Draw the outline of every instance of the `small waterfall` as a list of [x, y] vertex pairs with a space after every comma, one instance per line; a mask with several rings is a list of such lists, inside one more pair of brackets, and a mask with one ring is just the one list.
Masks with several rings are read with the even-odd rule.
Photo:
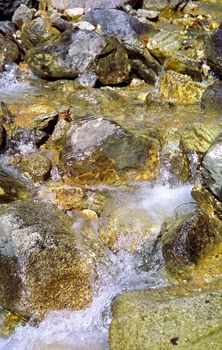
[[[109, 253], [110, 264], [97, 264], [97, 274], [99, 277], [93, 286], [94, 292], [94, 297], [93, 302], [89, 308], [79, 311], [64, 310], [51, 312], [36, 328], [29, 325], [17, 327], [17, 331], [7, 339], [0, 339], [0, 350], [6, 350], [109, 350], [108, 340], [109, 328], [112, 316], [111, 310], [111, 306], [113, 298], [123, 292], [128, 291], [155, 288], [159, 288], [167, 285], [167, 281], [162, 276], [157, 266], [150, 266], [149, 272], [143, 267], [144, 261], [144, 256], [137, 254], [133, 255], [125, 251], [121, 251], [117, 254]], [[175, 215], [175, 210], [184, 203], [189, 203], [192, 199], [191, 194], [192, 185], [187, 185], [176, 188], [171, 188], [160, 185], [156, 185], [142, 184], [136, 192], [123, 194], [118, 193], [117, 202], [122, 195], [122, 202], [125, 203], [126, 211], [128, 205], [133, 206], [141, 210], [145, 211], [154, 224], [160, 228], [162, 222], [168, 217]], [[161, 256], [155, 261], [161, 260]]]

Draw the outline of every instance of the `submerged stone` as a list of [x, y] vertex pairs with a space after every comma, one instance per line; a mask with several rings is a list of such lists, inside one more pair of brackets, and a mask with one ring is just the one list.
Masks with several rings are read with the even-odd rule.
[[113, 183], [121, 179], [128, 178], [149, 179], [154, 178], [158, 171], [158, 142], [154, 139], [147, 137], [143, 137], [137, 136], [121, 128], [118, 124], [102, 118], [92, 118], [83, 118], [76, 122], [72, 122], [63, 141], [62, 149], [59, 166], [63, 173], [65, 175], [77, 182], [98, 183], [103, 182]]
[[24, 201], [18, 201], [11, 205], [2, 205], [0, 208], [0, 225], [1, 239], [0, 247], [0, 279], [1, 283], [0, 294], [0, 304], [15, 311], [22, 315], [29, 316], [34, 315], [39, 318], [43, 317], [48, 311], [67, 308], [80, 309], [88, 305], [91, 300], [92, 294], [90, 286], [88, 265], [86, 260], [81, 256], [81, 252], [77, 246], [75, 233], [71, 227], [71, 220], [64, 214], [60, 211], [48, 205], [38, 201], [28, 200]]
[[222, 294], [221, 290], [208, 292], [185, 294], [187, 293], [177, 293], [172, 289], [159, 289], [161, 290], [136, 292], [124, 294], [116, 298], [113, 307], [113, 318], [110, 330], [109, 342], [112, 350], [130, 350], [134, 349], [141, 350], [167, 350], [175, 347], [181, 350], [189, 349], [196, 350], [207, 350], [211, 347], [216, 350], [220, 350], [222, 341], [221, 328], [222, 310], [221, 306], [222, 298]]

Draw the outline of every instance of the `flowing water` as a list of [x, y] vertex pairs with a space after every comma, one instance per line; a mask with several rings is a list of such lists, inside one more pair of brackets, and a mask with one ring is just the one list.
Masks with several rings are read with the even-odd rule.
[[[63, 310], [51, 312], [36, 328], [29, 324], [25, 326], [18, 326], [15, 332], [8, 338], [0, 339], [0, 350], [101, 350], [105, 350], [109, 349], [108, 340], [108, 331], [112, 316], [111, 307], [113, 298], [123, 292], [133, 290], [162, 287], [167, 285], [167, 281], [159, 268], [158, 264], [148, 271], [141, 268], [143, 264], [143, 256], [138, 254], [133, 255], [125, 251], [120, 251], [116, 254], [109, 252], [110, 265], [106, 265], [101, 263], [97, 266], [97, 273], [99, 277], [93, 286], [94, 294], [92, 305], [87, 309], [80, 311]], [[156, 183], [145, 182], [136, 184], [137, 189], [134, 192], [120, 191], [116, 194], [116, 203], [124, 202], [125, 210], [135, 208], [139, 210], [149, 217], [153, 225], [156, 237], [158, 235], [161, 225], [165, 219], [176, 215], [181, 211], [193, 210], [191, 191], [192, 187], [189, 183], [185, 185], [179, 184], [175, 187], [170, 187], [168, 181], [168, 174], [163, 172], [162, 178]], [[31, 90], [30, 86], [25, 84], [16, 82], [16, 67], [10, 66], [6, 74], [3, 73], [0, 79], [0, 93], [14, 97], [17, 93], [21, 94]]]

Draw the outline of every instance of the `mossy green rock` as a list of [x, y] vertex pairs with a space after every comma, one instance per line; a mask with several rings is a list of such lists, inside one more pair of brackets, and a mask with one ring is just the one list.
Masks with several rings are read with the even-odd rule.
[[137, 292], [120, 295], [114, 302], [113, 309], [113, 319], [110, 330], [110, 345], [112, 350], [169, 350], [175, 348], [181, 350], [207, 350], [211, 348], [215, 350], [220, 350], [222, 342], [222, 291], [204, 292], [195, 295], [187, 296], [181, 296], [166, 290]]
[[181, 145], [183, 150], [187, 153], [195, 152], [200, 153], [202, 154], [206, 152], [218, 135], [219, 135], [220, 129], [218, 125], [214, 123], [210, 123], [206, 124], [197, 122], [187, 127], [186, 128], [182, 133], [181, 138]]
[[27, 200], [23, 201], [17, 201], [10, 205], [1, 205], [0, 211], [0, 304], [22, 315], [29, 316], [35, 315], [38, 318], [42, 318], [48, 311], [67, 308], [80, 309], [84, 307], [90, 303], [92, 295], [90, 284], [88, 265], [86, 260], [81, 255], [81, 251], [77, 246], [75, 233], [72, 229], [70, 218], [57, 209], [39, 201]]
[[50, 172], [52, 166], [51, 161], [47, 156], [46, 154], [39, 152], [34, 153], [30, 154], [23, 158], [22, 163], [22, 167], [23, 171], [28, 173], [34, 180], [38, 181], [42, 181], [46, 180], [49, 176]]
[[15, 331], [15, 328], [19, 325], [26, 325], [24, 324], [28, 321], [27, 320], [26, 318], [19, 315], [11, 312], [11, 311], [4, 309], [0, 309], [0, 336], [4, 337], [7, 336], [8, 336]]
[[193, 81], [189, 76], [185, 75], [169, 70], [163, 74], [160, 83], [160, 91], [164, 98], [172, 102], [185, 104], [188, 103], [196, 103], [200, 101], [203, 93], [205, 91], [206, 87], [202, 84], [198, 82]]
[[21, 40], [23, 45], [26, 49], [30, 49], [36, 47], [36, 46], [45, 43], [43, 42], [51, 41], [60, 35], [59, 31], [52, 27], [50, 22], [48, 19], [44, 19], [40, 17], [39, 17], [35, 19], [31, 21], [31, 20], [25, 22], [22, 28], [21, 35]]

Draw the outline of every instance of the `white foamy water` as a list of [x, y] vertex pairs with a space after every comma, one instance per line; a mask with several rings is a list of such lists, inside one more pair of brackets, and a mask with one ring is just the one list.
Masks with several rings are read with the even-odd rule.
[[[95, 293], [94, 299], [92, 304], [89, 308], [78, 312], [67, 310], [51, 312], [45, 320], [36, 328], [29, 325], [17, 327], [16, 332], [7, 339], [1, 339], [0, 344], [0, 350], [108, 350], [108, 331], [111, 320], [111, 304], [114, 297], [122, 292], [133, 290], [162, 287], [167, 283], [162, 277], [158, 270], [146, 272], [139, 269], [142, 263], [142, 257], [134, 257], [128, 253], [120, 251], [117, 255], [110, 253], [110, 260], [111, 262], [109, 266], [100, 264], [97, 271], [100, 277], [97, 283], [94, 287]], [[160, 228], [162, 222], [168, 217], [174, 215], [178, 207], [182, 208], [192, 202], [191, 191], [192, 186], [188, 185], [176, 188], [172, 188], [156, 185], [153, 187], [148, 187], [142, 184], [136, 192], [126, 195], [125, 199], [129, 206], [134, 206], [146, 212]]]
[[16, 64], [9, 64], [5, 65], [5, 70], [1, 73], [0, 74], [0, 93], [1, 99], [6, 98], [15, 98], [21, 96], [25, 93], [34, 91], [34, 88], [30, 86], [27, 82], [18, 82], [19, 73], [18, 72], [18, 68]]

